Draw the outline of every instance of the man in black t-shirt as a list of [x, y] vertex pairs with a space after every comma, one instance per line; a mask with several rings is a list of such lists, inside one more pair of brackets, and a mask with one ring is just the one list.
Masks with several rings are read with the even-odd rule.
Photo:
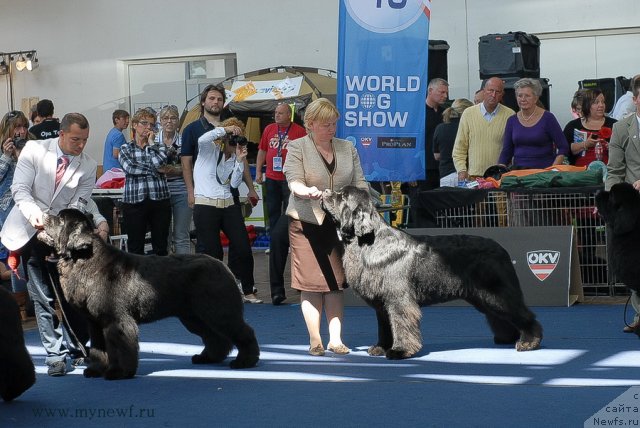
[[37, 115], [44, 119], [39, 124], [32, 126], [28, 131], [35, 136], [37, 140], [43, 140], [57, 137], [60, 129], [60, 123], [58, 119], [53, 117], [54, 111], [53, 101], [46, 99], [37, 102], [36, 109]]

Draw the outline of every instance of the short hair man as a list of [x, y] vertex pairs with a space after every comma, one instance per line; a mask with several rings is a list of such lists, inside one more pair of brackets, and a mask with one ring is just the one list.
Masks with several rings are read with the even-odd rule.
[[[443, 122], [442, 117], [443, 109], [440, 107], [445, 103], [448, 98], [448, 82], [441, 78], [434, 78], [429, 83], [427, 89], [427, 96], [425, 100], [426, 107], [425, 128], [425, 165], [426, 179], [410, 183], [408, 191], [410, 199], [417, 200], [419, 192], [434, 189], [439, 187], [440, 180], [439, 173], [439, 163], [435, 158], [433, 152], [433, 137], [436, 127]], [[432, 219], [427, 220], [419, 212], [417, 204], [411, 206], [411, 218], [413, 218], [413, 226], [418, 227], [429, 227], [434, 226]]]
[[[640, 154], [637, 150], [638, 138], [640, 134], [640, 79], [634, 79], [631, 89], [633, 95], [632, 100], [635, 110], [632, 114], [615, 123], [609, 145], [609, 158], [607, 168], [607, 177], [605, 183], [605, 190], [610, 190], [614, 184], [625, 182], [632, 184], [635, 189], [640, 191]], [[624, 332], [633, 332], [640, 329], [640, 297], [636, 291], [631, 292], [631, 303], [636, 313], [632, 324], [628, 327], [624, 327]]]
[[53, 117], [54, 111], [54, 106], [52, 101], [44, 98], [37, 103], [36, 108], [37, 116], [42, 119], [40, 123], [31, 127], [28, 131], [32, 134], [39, 140], [48, 139], [57, 137], [61, 126], [59, 120]]
[[[214, 85], [212, 84], [205, 87], [200, 96], [200, 105], [201, 115], [199, 119], [191, 123], [184, 128], [182, 135], [181, 161], [183, 169], [183, 174], [188, 196], [188, 205], [193, 208], [195, 202], [193, 178], [193, 169], [198, 153], [198, 140], [202, 135], [218, 126], [229, 116], [224, 109], [226, 98], [225, 88], [220, 84]], [[253, 186], [253, 180], [248, 166], [248, 162], [244, 158], [245, 166], [243, 179], [249, 190], [248, 196], [257, 199], [258, 195]]]
[[507, 119], [515, 113], [511, 108], [501, 104], [504, 93], [504, 82], [499, 77], [492, 77], [485, 82], [484, 89], [484, 99], [482, 103], [468, 108], [463, 112], [453, 149], [452, 155], [459, 180], [466, 180], [482, 177], [487, 168], [497, 163], [503, 146], [503, 137]]
[[610, 115], [610, 116], [618, 121], [626, 117], [631, 116], [635, 113], [636, 109], [635, 104], [633, 100], [633, 89], [635, 82], [640, 79], [640, 74], [637, 74], [632, 78], [630, 83], [629, 90], [618, 99]]
[[[284, 273], [288, 251], [288, 221], [284, 215], [283, 227], [277, 227], [279, 220], [286, 211], [290, 193], [286, 179], [282, 171], [286, 156], [288, 142], [306, 136], [306, 129], [292, 121], [292, 107], [284, 102], [276, 106], [274, 114], [275, 123], [269, 124], [264, 130], [260, 141], [256, 164], [256, 183], [260, 184], [265, 183], [266, 196], [265, 201], [269, 220], [270, 246], [269, 268], [272, 302], [278, 306], [285, 298]], [[262, 168], [266, 160], [266, 181], [263, 177]], [[285, 245], [278, 245], [279, 241]]]
[[117, 168], [122, 169], [118, 159], [121, 146], [127, 142], [122, 131], [129, 126], [130, 116], [127, 111], [118, 109], [113, 112], [112, 117], [112, 121], [114, 126], [109, 132], [104, 143], [103, 160], [103, 171], [105, 172], [113, 168]]
[[[52, 250], [36, 238], [37, 230], [42, 229], [45, 212], [56, 214], [62, 209], [74, 207], [83, 209], [87, 206], [95, 182], [96, 162], [83, 152], [89, 137], [89, 125], [87, 119], [79, 113], [69, 113], [62, 118], [58, 137], [41, 141], [28, 141], [18, 160], [11, 189], [15, 204], [2, 228], [2, 242], [10, 251], [22, 251], [23, 259], [27, 258], [28, 290], [34, 303], [36, 318], [41, 339], [47, 353], [46, 360], [49, 376], [61, 376], [67, 373], [66, 358], [74, 352], [73, 343], [64, 344], [62, 328], [55, 315], [53, 303], [56, 297], [49, 277], [58, 275], [56, 269], [50, 267], [46, 259]], [[73, 326], [75, 313], [63, 298], [60, 304]], [[85, 330], [83, 343], [88, 337], [85, 326], [76, 315], [76, 328], [71, 327], [81, 337], [80, 330]]]

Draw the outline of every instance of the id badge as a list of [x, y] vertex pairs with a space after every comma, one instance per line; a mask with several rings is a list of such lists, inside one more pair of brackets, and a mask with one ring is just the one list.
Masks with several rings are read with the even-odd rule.
[[274, 157], [273, 158], [273, 171], [280, 172], [282, 172], [282, 157], [276, 156]]

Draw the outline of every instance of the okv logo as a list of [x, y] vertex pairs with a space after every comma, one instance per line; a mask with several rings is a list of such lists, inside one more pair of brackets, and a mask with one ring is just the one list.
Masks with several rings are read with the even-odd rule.
[[378, 0], [370, 1], [356, 0], [344, 0], [345, 4], [350, 16], [362, 27], [370, 31], [378, 33], [392, 33], [397, 32], [409, 27], [422, 15], [426, 6], [423, 4], [423, 0]]
[[537, 250], [533, 251], [527, 252], [527, 263], [532, 273], [541, 281], [543, 281], [550, 276], [557, 266], [560, 258], [560, 252], [551, 250]]

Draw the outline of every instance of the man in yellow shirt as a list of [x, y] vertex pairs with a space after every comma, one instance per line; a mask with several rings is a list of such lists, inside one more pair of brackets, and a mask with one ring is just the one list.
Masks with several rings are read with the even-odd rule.
[[503, 136], [507, 119], [516, 112], [501, 103], [504, 93], [504, 83], [499, 77], [492, 77], [486, 81], [483, 92], [484, 100], [480, 103], [465, 110], [462, 115], [452, 154], [453, 159], [459, 180], [467, 180], [482, 177], [487, 168], [497, 163], [502, 148]]

